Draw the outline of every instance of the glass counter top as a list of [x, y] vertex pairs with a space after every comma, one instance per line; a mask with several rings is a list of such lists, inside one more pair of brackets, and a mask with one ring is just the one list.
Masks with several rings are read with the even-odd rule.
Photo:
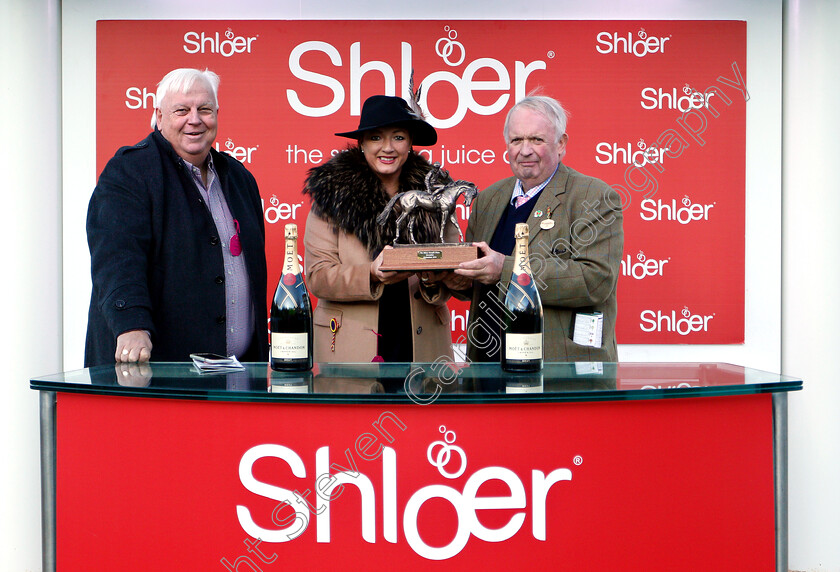
[[29, 385], [34, 390], [125, 396], [224, 401], [308, 403], [435, 403], [572, 402], [695, 397], [782, 392], [802, 389], [802, 381], [796, 378], [724, 363], [604, 363], [598, 362], [546, 363], [542, 371], [531, 374], [513, 374], [502, 371], [500, 364], [438, 362], [430, 363], [317, 363], [310, 372], [275, 372], [265, 363], [244, 363], [244, 370], [222, 373], [200, 373], [190, 362], [176, 363], [153, 362], [146, 364], [122, 364], [89, 368], [33, 378]]

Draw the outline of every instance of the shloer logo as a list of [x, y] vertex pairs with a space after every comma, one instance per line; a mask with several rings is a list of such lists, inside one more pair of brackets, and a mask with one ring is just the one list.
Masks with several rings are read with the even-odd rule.
[[660, 199], [646, 199], [640, 202], [640, 216], [642, 220], [649, 221], [660, 221], [664, 220], [671, 221], [676, 221], [681, 224], [687, 224], [693, 221], [705, 220], [709, 220], [709, 210], [714, 207], [715, 203], [703, 205], [699, 204], [693, 204], [687, 195], [681, 200], [681, 206], [678, 206], [676, 199], [672, 199], [670, 202], [664, 202]]
[[184, 33], [184, 51], [190, 54], [205, 53], [218, 54], [227, 57], [240, 53], [251, 53], [252, 43], [259, 36], [248, 37], [240, 36], [236, 36], [229, 27], [222, 38], [218, 31], [211, 35], [192, 31]]
[[647, 110], [676, 109], [684, 113], [692, 109], [708, 108], [709, 100], [716, 93], [710, 92], [705, 94], [692, 90], [689, 86], [685, 86], [680, 95], [675, 87], [670, 91], [665, 91], [661, 88], [646, 87], [641, 90], [641, 107]]
[[641, 312], [640, 319], [640, 329], [645, 332], [675, 332], [680, 335], [684, 336], [693, 332], [708, 331], [709, 321], [714, 318], [714, 314], [704, 316], [692, 314], [686, 306], [678, 315], [677, 311], [673, 311], [664, 313], [660, 310], [645, 310]]
[[[526, 509], [527, 501], [525, 487], [519, 476], [508, 468], [495, 466], [479, 469], [469, 476], [462, 491], [440, 484], [424, 486], [412, 494], [404, 506], [402, 524], [404, 538], [418, 555], [431, 560], [444, 560], [458, 555], [473, 535], [486, 542], [506, 541], [519, 531], [527, 517], [524, 510], [511, 514], [506, 524], [498, 528], [488, 528], [478, 519], [477, 510], [494, 510]], [[322, 446], [315, 453], [315, 470], [312, 476], [317, 499], [311, 510], [315, 514], [317, 543], [329, 543], [331, 538], [330, 519], [330, 504], [333, 491], [349, 485], [357, 487], [360, 493], [362, 539], [370, 544], [376, 541], [377, 494], [370, 479], [355, 466], [350, 470], [330, 474], [330, 447]], [[301, 479], [309, 477], [302, 458], [293, 450], [280, 444], [260, 444], [246, 451], [238, 465], [241, 484], [250, 492], [292, 506], [298, 501], [292, 489], [261, 482], [254, 477], [253, 466], [262, 458], [276, 458], [286, 463], [295, 477]], [[452, 540], [446, 546], [429, 546], [418, 531], [418, 516], [424, 504], [433, 499], [448, 502], [456, 511], [457, 529]], [[397, 475], [397, 455], [392, 447], [381, 447], [383, 537], [387, 542], [396, 543], [398, 538]], [[559, 468], [547, 474], [535, 469], [531, 471], [531, 525], [533, 537], [538, 540], [546, 540], [546, 497], [552, 486], [561, 481], [572, 481], [571, 469]], [[240, 525], [247, 534], [264, 542], [279, 543], [296, 539], [309, 527], [310, 511], [296, 511], [294, 521], [287, 527], [274, 529], [264, 528], [255, 522], [248, 507], [237, 505], [236, 512]], [[427, 449], [427, 459], [447, 479], [459, 478], [467, 468], [466, 453], [447, 439], [433, 442]], [[510, 489], [510, 496], [489, 497], [477, 494], [485, 482], [500, 480]], [[444, 469], [450, 462], [451, 450], [460, 455], [451, 472]]]
[[221, 149], [218, 141], [214, 144], [216, 151], [224, 151], [240, 162], [251, 164], [253, 153], [257, 150], [259, 146], [251, 147], [244, 147], [235, 144], [231, 138], [228, 138], [224, 143], [224, 149]]
[[650, 276], [662, 276], [664, 267], [671, 259], [658, 260], [651, 258], [647, 258], [644, 252], [640, 251], [636, 256], [636, 263], [631, 259], [631, 255], [628, 254], [625, 259], [621, 260], [621, 271], [622, 275], [631, 277], [635, 279], [640, 280]]
[[133, 86], [128, 88], [127, 88], [125, 93], [126, 97], [125, 104], [128, 109], [154, 109], [155, 105], [156, 94], [154, 90], [149, 90], [145, 87], [142, 88]]
[[637, 57], [643, 57], [649, 54], [664, 53], [665, 49], [665, 45], [671, 38], [671, 36], [656, 37], [648, 35], [643, 28], [638, 33], [638, 38], [634, 39], [632, 32], [628, 32], [625, 37], [617, 32], [600, 32], [597, 36], [597, 41], [596, 50], [602, 54], [620, 53], [627, 54], [632, 54]]
[[[343, 69], [346, 60], [335, 46], [325, 41], [306, 41], [294, 47], [289, 55], [289, 69], [294, 77], [307, 83], [327, 87], [332, 93], [332, 99], [324, 105], [320, 90], [307, 85], [302, 90], [286, 89], [288, 103], [297, 113], [309, 117], [325, 117], [337, 112], [345, 103], [345, 80], [349, 75], [350, 114], [356, 116], [361, 112], [361, 79], [369, 73], [384, 81], [384, 94], [406, 95], [413, 68], [412, 45], [401, 41], [399, 57], [400, 69], [398, 73], [391, 64], [384, 61], [362, 61], [362, 42], [355, 42], [350, 45], [348, 69]], [[525, 96], [526, 81], [532, 72], [546, 69], [546, 62], [539, 60], [528, 63], [517, 61], [512, 64], [513, 73], [499, 60], [484, 57], [469, 61], [460, 75], [448, 70], [433, 71], [424, 78], [415, 78], [415, 85], [420, 86], [420, 105], [425, 110], [428, 122], [437, 128], [448, 128], [459, 124], [469, 110], [478, 115], [493, 115], [506, 109], [513, 93], [516, 101]], [[439, 117], [440, 109], [428, 100], [437, 83], [448, 84], [442, 91], [448, 95], [454, 87], [457, 105], [449, 117]], [[312, 61], [312, 56], [305, 56], [311, 52], [319, 52], [328, 58], [336, 72], [328, 75], [304, 68], [303, 60]], [[450, 52], [442, 50], [439, 42], [438, 52], [446, 65], [453, 66], [465, 59], [465, 48], [461, 47], [454, 64], [450, 59]], [[491, 81], [475, 78], [489, 73], [498, 78]], [[494, 100], [488, 104], [479, 103], [472, 94], [479, 91], [482, 101]]]
[[296, 220], [297, 216], [297, 210], [303, 206], [303, 202], [295, 203], [289, 203], [281, 202], [274, 193], [269, 200], [270, 206], [266, 208], [264, 199], [260, 199], [264, 210], [264, 217], [267, 223], [272, 224], [276, 223], [281, 220]]
[[612, 164], [632, 164], [638, 167], [641, 167], [649, 163], [654, 164], [659, 163], [661, 164], [664, 160], [666, 148], [653, 145], [649, 147], [642, 138], [636, 144], [636, 151], [631, 144], [627, 142], [626, 146], [621, 146], [617, 143], [601, 142], [596, 145], [596, 162], [603, 165]]

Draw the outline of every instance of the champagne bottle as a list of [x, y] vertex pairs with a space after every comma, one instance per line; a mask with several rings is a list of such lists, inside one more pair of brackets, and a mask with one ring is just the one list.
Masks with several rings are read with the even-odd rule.
[[313, 368], [313, 330], [311, 301], [300, 270], [297, 247], [297, 224], [286, 224], [285, 229], [285, 249], [283, 270], [275, 292], [272, 304], [270, 318], [271, 345], [270, 364], [272, 369], [280, 371], [303, 371]]
[[269, 378], [268, 393], [293, 393], [304, 394], [313, 392], [313, 371], [303, 371], [301, 372], [272, 372]]
[[530, 268], [528, 247], [529, 229], [526, 223], [518, 223], [515, 228], [514, 266], [504, 303], [505, 308], [503, 326], [504, 343], [501, 361], [502, 370], [512, 372], [530, 372], [542, 370], [543, 364], [543, 312], [540, 297]]

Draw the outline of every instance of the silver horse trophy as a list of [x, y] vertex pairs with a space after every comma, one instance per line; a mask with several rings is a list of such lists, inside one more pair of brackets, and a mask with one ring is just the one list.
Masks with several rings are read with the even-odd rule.
[[[463, 243], [464, 237], [454, 213], [458, 199], [463, 195], [465, 206], [469, 207], [479, 191], [473, 183], [462, 180], [443, 182], [448, 180], [448, 173], [437, 162], [427, 174], [424, 183], [426, 190], [413, 190], [397, 193], [388, 203], [376, 220], [379, 225], [386, 224], [394, 208], [398, 205], [400, 213], [397, 217], [393, 250], [386, 250], [381, 268], [385, 270], [440, 270], [457, 268], [460, 262], [477, 258], [477, 247]], [[425, 244], [418, 244], [414, 235], [414, 225], [421, 211], [427, 211], [440, 215], [440, 224], [439, 243]], [[459, 243], [445, 243], [444, 239], [447, 223], [454, 224], [459, 234]], [[401, 230], [405, 224], [406, 218], [410, 244], [397, 244]]]

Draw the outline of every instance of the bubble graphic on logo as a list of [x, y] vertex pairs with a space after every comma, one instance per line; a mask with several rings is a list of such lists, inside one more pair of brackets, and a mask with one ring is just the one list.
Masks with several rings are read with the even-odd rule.
[[235, 145], [231, 138], [228, 138], [226, 142], [225, 143], [225, 147], [229, 150], [233, 150], [235, 146]]
[[690, 86], [688, 83], [686, 83], [682, 90], [684, 94], [689, 95], [694, 91]]
[[[442, 476], [449, 479], [454, 479], [459, 477], [465, 472], [467, 464], [466, 454], [463, 449], [456, 445], [452, 445], [456, 439], [456, 435], [454, 431], [447, 431], [445, 426], [441, 425], [439, 428], [440, 433], [444, 434], [444, 440], [440, 440], [432, 442], [427, 449], [427, 460], [431, 465], [436, 467]], [[445, 468], [449, 463], [452, 451], [458, 452], [460, 459], [460, 465], [458, 471], [454, 473], [447, 472]], [[435, 455], [434, 449], [438, 446], [440, 447]]]
[[[464, 61], [466, 54], [465, 49], [462, 43], [456, 41], [458, 33], [448, 25], [443, 28], [447, 35], [439, 39], [435, 45], [435, 50], [438, 56], [442, 58], [447, 65], [452, 66], [458, 66]], [[460, 58], [453, 63], [450, 59], [456, 48], [460, 51]]]
[[687, 194], [685, 195], [681, 202], [685, 206], [689, 206], [691, 205], [691, 201]]
[[686, 305], [681, 312], [682, 315], [687, 318], [687, 316], [688, 318], [691, 314]]
[[280, 203], [280, 202], [276, 195], [273, 194], [271, 198], [270, 197], [270, 202], [272, 206], [277, 207]]
[[644, 28], [641, 28], [638, 33], [639, 38], [644, 40], [645, 39], [646, 39], [648, 34], [647, 33]]
[[637, 144], [637, 147], [642, 150], [644, 150], [647, 148], [647, 144], [645, 143], [644, 139], [640, 139]]
[[646, 259], [646, 257], [643, 251], [639, 251], [639, 252], [636, 257], [640, 262], [644, 262]]
[[231, 28], [228, 28], [225, 33], [226, 38], [230, 40], [231, 39], [233, 39], [235, 34], [233, 32]]

